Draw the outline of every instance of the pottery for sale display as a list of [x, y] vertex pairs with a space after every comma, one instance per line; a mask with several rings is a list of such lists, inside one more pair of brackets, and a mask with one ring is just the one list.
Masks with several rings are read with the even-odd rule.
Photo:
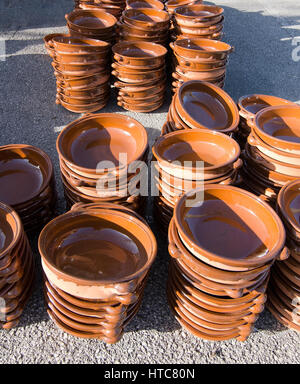
[[56, 34], [48, 40], [46, 45], [48, 52], [50, 47], [50, 55], [53, 60], [52, 65], [54, 69], [57, 83], [57, 88], [56, 103], [75, 113], [92, 112], [96, 111], [104, 107], [109, 99], [110, 91], [109, 76], [110, 48], [110, 44], [104, 41], [87, 38], [82, 38]]
[[117, 104], [130, 111], [146, 112], [150, 112], [159, 108], [163, 103], [165, 98], [166, 84], [166, 69], [165, 58], [167, 53], [167, 49], [161, 45], [150, 42], [133, 42], [123, 41], [113, 46], [114, 60], [112, 74], [116, 79], [115, 86], [118, 90]]
[[272, 106], [289, 105], [296, 105], [296, 104], [284, 99], [277, 97], [269, 95], [255, 94], [244, 96], [239, 99], [238, 103], [240, 118], [239, 130], [235, 133], [235, 137], [243, 148], [245, 145], [256, 115], [260, 111], [265, 108]]
[[[275, 260], [286, 260], [289, 254], [285, 244], [285, 230], [277, 214], [265, 203], [252, 194], [236, 187], [213, 184], [206, 184], [201, 188], [188, 191], [179, 199], [175, 207], [174, 214], [169, 226], [169, 252], [171, 257], [167, 290], [169, 304], [178, 321], [189, 331], [199, 337], [210, 340], [222, 340], [234, 338], [243, 341], [248, 337], [259, 314], [263, 310], [271, 267]], [[278, 262], [279, 266], [285, 262]]]
[[73, 207], [71, 211], [56, 218], [45, 227], [39, 238], [39, 248], [42, 259], [42, 265], [45, 276], [45, 296], [49, 315], [60, 328], [73, 335], [84, 338], [97, 338], [109, 343], [116, 343], [121, 337], [126, 325], [138, 310], [142, 299], [144, 288], [150, 268], [156, 256], [157, 248], [155, 237], [144, 220], [131, 210], [118, 205], [106, 204], [80, 204]]
[[0, 201], [0, 293], [1, 297], [0, 314], [0, 328], [7, 329], [13, 328], [18, 324], [24, 308], [32, 292], [35, 274], [34, 260], [27, 237], [24, 231], [22, 223], [17, 213], [10, 207]]
[[117, 25], [118, 37], [118, 41], [140, 41], [151, 42], [166, 45], [168, 41], [170, 21], [170, 17], [168, 13], [160, 9], [152, 8], [131, 8], [124, 11]]
[[233, 132], [237, 129], [239, 122], [239, 116], [236, 104], [228, 94], [220, 88], [208, 82], [195, 80], [183, 83], [178, 89], [174, 96], [170, 107], [164, 132], [165, 133], [183, 129], [207, 129], [229, 134]]
[[101, 114], [97, 114], [84, 116], [67, 125], [58, 136], [57, 143], [57, 150], [59, 155], [61, 172], [65, 195], [68, 207], [77, 202], [91, 203], [96, 202], [112, 202], [129, 206], [136, 210], [141, 210], [144, 206], [145, 198], [139, 194], [138, 180], [140, 169], [132, 166], [135, 161], [146, 161], [148, 152], [148, 140], [145, 128], [135, 120], [127, 116], [116, 114]]
[[251, 123], [251, 132], [248, 137], [243, 154], [244, 164], [242, 171], [243, 182], [245, 187], [260, 196], [274, 206], [280, 189], [289, 181], [293, 181], [300, 177], [300, 132], [298, 127], [300, 107], [287, 102], [287, 105], [283, 105], [265, 108], [256, 114], [255, 118]]
[[290, 251], [290, 257], [282, 263], [276, 263], [275, 267], [272, 271], [271, 278], [271, 283], [269, 287], [269, 291], [268, 308], [277, 320], [287, 327], [300, 331], [300, 317], [299, 313], [300, 301], [300, 177], [297, 180], [289, 182], [280, 190], [277, 200], [277, 210], [286, 228], [287, 240], [287, 245]]
[[56, 192], [53, 168], [52, 162], [46, 153], [39, 148], [23, 144], [13, 144], [0, 147], [0, 178], [1, 182], [0, 201], [10, 206], [16, 210], [22, 221], [25, 230], [29, 232], [38, 230], [54, 216], [56, 205]]

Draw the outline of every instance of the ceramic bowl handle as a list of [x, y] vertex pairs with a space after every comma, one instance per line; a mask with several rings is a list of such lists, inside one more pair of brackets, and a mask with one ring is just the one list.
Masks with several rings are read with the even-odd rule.
[[278, 256], [277, 259], [277, 260], [282, 261], [288, 259], [290, 255], [290, 252], [287, 246], [285, 246]]
[[229, 289], [225, 290], [226, 293], [229, 297], [234, 298], [238, 298], [242, 297], [244, 292], [243, 293], [243, 289], [234, 289], [230, 290]]
[[124, 295], [120, 295], [115, 297], [116, 300], [120, 302], [120, 303], [124, 305], [128, 305], [136, 303], [138, 299], [139, 298], [137, 294], [133, 293], [129, 293], [131, 294]]
[[256, 146], [258, 144], [257, 141], [253, 136], [253, 135], [250, 134], [247, 139], [248, 143], [253, 146]]
[[180, 259], [181, 257], [181, 253], [177, 246], [176, 246], [174, 242], [170, 242], [168, 246], [168, 250], [171, 257], [176, 259]]
[[68, 20], [68, 14], [65, 14], [65, 18], [67, 22]]
[[113, 76], [118, 77], [118, 75], [119, 75], [117, 71], [114, 70], [111, 72]]
[[243, 165], [243, 162], [241, 158], [239, 158], [233, 165], [233, 169], [236, 170], [240, 169]]
[[172, 41], [169, 45], [172, 50], [174, 51], [175, 49], [174, 43]]
[[54, 44], [51, 38], [46, 44], [47, 45], [51, 48], [54, 49]]

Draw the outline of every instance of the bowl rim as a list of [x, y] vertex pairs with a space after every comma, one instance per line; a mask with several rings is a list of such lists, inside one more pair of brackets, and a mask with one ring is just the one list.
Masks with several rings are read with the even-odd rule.
[[2, 202], [0, 202], [0, 209], [5, 212], [12, 217], [16, 225], [16, 230], [11, 232], [13, 232], [13, 238], [9, 245], [5, 248], [1, 250], [0, 251], [0, 258], [12, 251], [20, 240], [24, 233], [23, 228], [23, 226], [20, 218], [16, 211], [13, 208], [6, 204]]
[[[279, 209], [284, 218], [287, 222], [295, 231], [300, 232], [300, 225], [297, 226], [288, 214], [286, 210], [285, 205], [287, 194], [293, 187], [298, 185], [299, 187], [299, 196], [300, 194], [300, 178], [298, 179], [297, 179], [287, 183], [281, 188], [277, 197], [277, 206]], [[287, 231], [288, 233], [288, 229], [287, 227]]]

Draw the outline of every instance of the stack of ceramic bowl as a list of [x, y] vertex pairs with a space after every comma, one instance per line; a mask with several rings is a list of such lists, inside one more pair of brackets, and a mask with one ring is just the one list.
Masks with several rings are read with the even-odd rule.
[[237, 129], [239, 121], [239, 114], [236, 104], [228, 94], [220, 88], [210, 83], [195, 80], [186, 82], [179, 87], [174, 96], [167, 115], [167, 120], [162, 129], [162, 135], [173, 131], [185, 129], [194, 129], [196, 128], [213, 130], [224, 133], [229, 134]]
[[46, 47], [50, 55], [53, 59], [52, 65], [54, 69], [57, 82], [57, 89], [56, 102], [72, 112], [80, 113], [97, 111], [106, 105], [110, 94], [110, 86], [109, 82], [110, 74], [109, 68], [110, 62], [110, 44], [100, 40], [79, 38], [63, 35], [53, 35], [52, 39], [47, 39], [47, 43]]
[[227, 62], [229, 54], [233, 49], [230, 45], [223, 42], [213, 40], [198, 38], [193, 38], [189, 39], [185, 38], [180, 38], [170, 45], [173, 51], [173, 75], [174, 80], [172, 85], [174, 93], [179, 85], [180, 86], [183, 82], [191, 80], [200, 80], [210, 82], [222, 88], [223, 88], [225, 80]]
[[39, 248], [42, 259], [42, 265], [45, 277], [45, 295], [49, 314], [58, 327], [75, 336], [83, 338], [97, 338], [109, 343], [115, 343], [121, 338], [125, 326], [137, 312], [140, 306], [149, 270], [155, 258], [157, 249], [156, 240], [149, 227], [142, 218], [129, 209], [113, 204], [91, 204], [83, 205], [79, 204], [70, 211], [56, 218], [43, 229], [39, 239]]
[[164, 10], [164, 3], [159, 0], [127, 0], [126, 3], [126, 9], [142, 9], [151, 8], [160, 10]]
[[223, 14], [224, 10], [220, 7], [212, 5], [195, 4], [193, 5], [186, 5], [175, 8], [172, 18], [174, 29], [173, 33], [171, 36], [172, 40], [176, 40], [178, 37], [193, 38], [197, 37], [218, 40], [222, 39], [223, 22], [224, 18]]
[[111, 202], [128, 206], [138, 211], [144, 209], [145, 195], [138, 190], [139, 177], [144, 175], [139, 175], [140, 168], [135, 167], [136, 162], [146, 161], [148, 146], [147, 132], [143, 126], [135, 120], [127, 116], [107, 113], [109, 114], [97, 114], [84, 116], [66, 126], [59, 135], [57, 141], [57, 149], [59, 156], [61, 173], [67, 205], [69, 207], [78, 202], [90, 203]]
[[34, 265], [34, 261], [27, 237], [25, 233], [20, 219], [16, 212], [6, 205], [0, 202], [0, 294], [0, 328], [9, 329], [17, 325], [24, 308], [30, 296], [33, 287], [35, 270]]
[[265, 294], [269, 278], [270, 268], [276, 259], [284, 260], [288, 255], [285, 245], [285, 231], [282, 223], [275, 211], [254, 195], [237, 187], [210, 184], [198, 189], [192, 190], [182, 196], [176, 205], [169, 229], [169, 251], [171, 258], [168, 282], [168, 298], [170, 306], [180, 324], [190, 332], [201, 338], [211, 340], [222, 340], [234, 338], [243, 341], [249, 336], [258, 315], [263, 309], [266, 298]]
[[208, 184], [223, 184], [228, 185], [233, 184], [237, 181], [238, 171], [243, 162], [239, 159], [240, 151], [239, 145], [235, 141], [225, 134], [207, 130], [193, 129], [195, 130], [183, 130], [167, 134], [158, 138], [152, 150], [156, 163], [155, 165], [156, 173], [153, 178], [159, 194], [154, 200], [155, 208], [155, 217], [165, 230], [166, 230], [173, 215], [173, 210], [176, 203], [182, 194], [192, 189]]
[[121, 17], [122, 13], [125, 8], [126, 4], [126, 0], [116, 1], [112, 0], [102, 1], [101, 0], [95, 1], [97, 0], [91, 1], [84, 1], [80, 0], [78, 5], [75, 7], [78, 8], [88, 10], [90, 9], [103, 10], [108, 13], [112, 14], [114, 16], [118, 19]]
[[121, 42], [113, 46], [114, 62], [112, 65], [113, 69], [112, 73], [116, 78], [115, 86], [118, 90], [118, 104], [127, 110], [142, 112], [149, 112], [157, 109], [163, 104], [166, 90], [166, 69], [165, 59], [167, 52], [166, 48], [158, 44], [147, 42]]
[[256, 114], [248, 140], [243, 153], [244, 165], [241, 172], [245, 188], [253, 192], [271, 204], [275, 204], [280, 188], [288, 182], [296, 179], [300, 177], [300, 106], [290, 105], [270, 107], [265, 108]]
[[268, 308], [275, 317], [284, 325], [290, 328], [300, 331], [300, 177], [299, 179], [288, 183], [282, 188], [278, 196], [277, 203], [277, 210], [286, 228], [287, 240], [287, 245], [290, 251], [290, 257], [282, 263], [276, 263], [271, 275], [271, 283], [269, 287], [268, 304]]
[[165, 45], [168, 43], [169, 33], [170, 18], [168, 13], [162, 10], [150, 8], [146, 8], [142, 9], [128, 9], [124, 11], [121, 18], [118, 23], [118, 37], [119, 41], [140, 41], [151, 42]]
[[240, 121], [239, 128], [234, 137], [239, 143], [242, 149], [244, 148], [248, 137], [251, 131], [251, 127], [255, 118], [256, 114], [263, 109], [272, 106], [287, 105], [294, 105], [296, 104], [287, 100], [277, 97], [268, 95], [256, 94], [251, 95], [243, 96], [239, 99], [238, 104], [240, 117]]
[[111, 14], [101, 9], [76, 9], [70, 13], [66, 16], [67, 24], [70, 34], [75, 37], [95, 39], [108, 42], [112, 44], [115, 42], [115, 30], [117, 19]]
[[51, 161], [47, 154], [38, 148], [32, 146], [12, 144], [0, 147], [0, 201], [11, 206], [19, 215], [26, 231], [34, 231], [39, 229], [53, 217], [55, 213], [56, 199], [56, 193], [53, 166]]

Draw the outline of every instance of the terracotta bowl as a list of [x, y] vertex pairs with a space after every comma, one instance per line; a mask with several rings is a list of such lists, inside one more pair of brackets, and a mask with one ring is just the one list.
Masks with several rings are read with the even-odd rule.
[[67, 15], [66, 14], [66, 19], [71, 28], [76, 31], [85, 33], [86, 32], [91, 32], [97, 34], [98, 32], [102, 33], [113, 29], [116, 24], [117, 20], [114, 16], [102, 10], [82, 10], [78, 9], [73, 11]]
[[[96, 115], [83, 117], [67, 125], [57, 138], [57, 151], [68, 167], [75, 171], [80, 175], [89, 177], [98, 178], [101, 173], [103, 174], [103, 170], [99, 169], [97, 174], [96, 169], [97, 164], [101, 161], [110, 161], [116, 165], [111, 170], [115, 172], [122, 168], [127, 168], [128, 164], [143, 157], [148, 145], [147, 134], [144, 127], [135, 120], [127, 116], [112, 114], [98, 114]], [[119, 153], [127, 153], [127, 164], [119, 164]]]
[[245, 146], [245, 151], [249, 157], [255, 160], [256, 163], [260, 164], [269, 169], [289, 176], [300, 177], [300, 165], [295, 165], [288, 162], [279, 161], [274, 159], [259, 151], [257, 147], [253, 146], [248, 142]]
[[128, 9], [124, 11], [122, 16], [125, 22], [128, 24], [149, 30], [157, 26], [163, 28], [169, 26], [170, 18], [168, 13], [164, 11], [155, 9], [145, 8], [143, 9]]
[[14, 144], [0, 147], [0, 177], [3, 183], [0, 194], [0, 200], [16, 208], [20, 208], [39, 196], [48, 186], [53, 175], [53, 166], [51, 161], [47, 154], [38, 148], [27, 145], [12, 145]]
[[55, 52], [52, 41], [54, 37], [64, 37], [68, 36], [67, 34], [55, 33], [51, 34], [46, 35], [44, 38], [43, 38], [45, 46], [46, 49], [49, 55], [55, 53]]
[[177, 25], [175, 22], [175, 33], [179, 35], [186, 35], [184, 34], [190, 35], [194, 35], [194, 37], [200, 37], [200, 38], [204, 35], [210, 35], [214, 36], [214, 34], [220, 33], [223, 29], [223, 20], [220, 21], [220, 22], [210, 26], [206, 27], [190, 27]]
[[134, 99], [135, 97], [138, 98], [144, 98], [150, 97], [153, 95], [159, 94], [161, 92], [165, 89], [166, 85], [165, 83], [160, 83], [159, 85], [154, 85], [146, 87], [146, 86], [141, 87], [139, 86], [133, 87], [135, 86], [130, 86], [122, 88], [119, 91], [119, 95]]
[[96, 62], [92, 64], [64, 64], [57, 62], [54, 59], [51, 64], [53, 66], [54, 70], [63, 75], [75, 77], [85, 77], [87, 76], [96, 74], [100, 72], [104, 72], [104, 66], [100, 65]]
[[142, 8], [143, 9], [148, 8], [152, 8], [160, 10], [164, 10], [164, 5], [161, 1], [157, 0], [127, 0], [126, 3], [127, 5], [127, 9], [133, 8], [134, 9], [138, 9]]
[[97, 52], [101, 53], [108, 52], [110, 47], [109, 43], [100, 40], [84, 38], [77, 38], [70, 36], [63, 35], [59, 35], [52, 39], [53, 47], [57, 52], [62, 53], [75, 53]]
[[300, 106], [277, 106], [266, 108], [257, 113], [255, 119], [253, 129], [262, 140], [269, 145], [275, 147], [280, 150], [299, 155], [300, 153], [300, 130], [299, 126], [300, 116]]
[[[121, 300], [132, 293], [148, 271], [156, 256], [156, 240], [149, 227], [141, 221], [130, 214], [113, 210], [96, 208], [91, 209], [75, 209], [56, 218], [43, 229], [39, 238], [39, 249], [42, 256], [43, 269], [47, 277], [55, 286], [72, 295], [90, 299], [107, 299], [115, 297]], [[82, 247], [82, 233], [89, 237], [89, 249]], [[90, 256], [95, 254], [96, 249], [99, 253], [97, 260]], [[68, 255], [77, 254], [76, 258], [64, 256], [67, 250]], [[109, 243], [109, 249], [114, 249], [113, 254], [106, 250]], [[126, 237], [126, 244], [124, 247], [124, 237]], [[95, 272], [101, 270], [101, 274]], [[94, 265], [96, 261], [96, 270]]]
[[[282, 222], [272, 208], [252, 194], [244, 190], [232, 186], [210, 185], [204, 185], [202, 194], [201, 189], [188, 191], [180, 199], [175, 208], [174, 215], [178, 232], [183, 243], [197, 257], [207, 263], [221, 268], [225, 265], [235, 267], [250, 268], [258, 267], [275, 259], [286, 259], [289, 255], [288, 250], [284, 247], [285, 239], [285, 232]], [[206, 231], [210, 225], [214, 225], [214, 238], [212, 242]], [[219, 227], [222, 237], [215, 235]], [[231, 236], [241, 241], [233, 243]], [[221, 217], [214, 212], [222, 212]]]
[[178, 65], [184, 69], [187, 69], [200, 71], [213, 69], [225, 66], [227, 63], [227, 58], [226, 58], [222, 60], [208, 61], [202, 62], [201, 59], [189, 59], [183, 58], [175, 53], [174, 54], [175, 65]]
[[182, 6], [196, 4], [201, 4], [202, 2], [202, 0], [170, 0], [165, 3], [165, 7], [171, 16], [177, 7]]
[[150, 82], [157, 81], [160, 79], [165, 78], [165, 68], [163, 67], [162, 69], [149, 71], [147, 72], [134, 73], [119, 71], [114, 70], [112, 71], [112, 75], [116, 77], [119, 80], [126, 83], [135, 84], [139, 84], [141, 80], [142, 81], [148, 81]]
[[164, 101], [164, 96], [158, 101], [149, 103], [135, 104], [134, 103], [132, 104], [127, 103], [124, 101], [118, 101], [118, 105], [125, 109], [130, 111], [134, 111], [138, 112], [143, 113], [151, 112], [159, 108], [163, 105]]
[[57, 82], [57, 86], [61, 86], [65, 88], [71, 88], [71, 89], [80, 91], [83, 90], [97, 87], [102, 85], [108, 82], [110, 75], [107, 71], [102, 71], [104, 72], [101, 72], [90, 75], [79, 77], [72, 77], [64, 76], [63, 73], [59, 73], [57, 72], [56, 76]]
[[224, 9], [220, 7], [212, 5], [195, 4], [193, 5], [188, 5], [177, 7], [174, 11], [173, 15], [174, 19], [177, 23], [181, 25], [199, 27], [203, 26], [202, 22], [203, 23], [214, 23], [218, 22], [224, 13]]
[[82, 90], [78, 90], [66, 87], [65, 88], [62, 84], [57, 87], [57, 92], [69, 97], [73, 97], [81, 99], [89, 99], [97, 97], [106, 93], [110, 90], [110, 88], [108, 84], [99, 85], [98, 87], [91, 88], [87, 88]]
[[292, 232], [293, 234], [292, 236], [296, 238], [300, 241], [300, 179], [294, 181], [288, 182], [280, 191], [278, 195], [277, 201], [278, 207], [280, 214], [283, 218], [284, 221], [287, 225], [288, 232]]
[[253, 129], [251, 133], [248, 137], [247, 140], [249, 144], [250, 145], [256, 147], [260, 152], [269, 157], [275, 160], [290, 164], [291, 165], [297, 166], [300, 162], [300, 155], [282, 151], [283, 150], [279, 150], [275, 147], [272, 147], [264, 142], [263, 139], [262, 141]]
[[145, 38], [152, 38], [165, 37], [166, 35], [166, 29], [155, 29], [147, 31], [141, 28], [135, 27], [131, 25], [129, 25], [120, 20], [117, 24], [119, 34], [122, 33], [122, 34], [133, 35]]
[[121, 16], [123, 8], [117, 5], [108, 4], [100, 3], [98, 4], [80, 4], [79, 7], [80, 9], [89, 10], [91, 9], [102, 10], [113, 15], [114, 16], [118, 19]]
[[220, 132], [231, 132], [238, 128], [239, 116], [237, 107], [235, 103], [227, 93], [218, 87], [206, 82], [196, 81], [188, 81], [179, 87], [177, 96], [175, 99], [175, 105], [180, 116], [183, 121], [192, 128], [203, 128], [216, 130]]
[[0, 254], [0, 259], [3, 260], [3, 258], [10, 255], [21, 240], [23, 235], [23, 229], [21, 221], [19, 217], [15, 211], [4, 203], [0, 202], [0, 213], [1, 219], [0, 223], [1, 229]]
[[108, 99], [104, 100], [103, 101], [91, 104], [84, 104], [86, 105], [78, 104], [71, 104], [65, 101], [59, 96], [56, 99], [56, 103], [61, 105], [68, 110], [75, 113], [90, 113], [98, 111], [105, 107], [108, 101]]
[[248, 95], [240, 97], [238, 104], [240, 111], [240, 115], [244, 117], [247, 120], [253, 120], [256, 114], [263, 109], [271, 106], [290, 105], [297, 105], [297, 104], [281, 98], [269, 95], [257, 94], [251, 94], [253, 95]]
[[226, 59], [228, 55], [234, 49], [230, 45], [223, 42], [207, 39], [195, 38], [189, 39], [185, 38], [183, 39], [178, 39], [174, 42], [170, 44], [171, 47], [174, 51], [176, 53], [182, 57], [209, 61], [214, 60], [222, 60]]
[[60, 54], [57, 52], [51, 56], [57, 62], [64, 64], [88, 64], [97, 62], [98, 63], [102, 66], [106, 65], [107, 64], [110, 58], [110, 54], [109, 56], [107, 52], [101, 53], [89, 53], [79, 54], [75, 53], [65, 54]]
[[[236, 168], [241, 165], [239, 160], [240, 150], [238, 145], [234, 140], [223, 134], [206, 130], [182, 130], [184, 131], [173, 132], [158, 138], [152, 150], [154, 155], [157, 160], [160, 167], [166, 172], [176, 177], [182, 177], [190, 179], [198, 179], [198, 173], [196, 168], [196, 161], [204, 161], [204, 169], [199, 171], [199, 178], [206, 179], [223, 175]], [[184, 167], [181, 163], [188, 160], [191, 164]], [[171, 163], [179, 161], [181, 165]]]
[[115, 58], [120, 64], [125, 65], [135, 66], [159, 65], [163, 65], [165, 62], [165, 57], [167, 53], [167, 49], [160, 45], [154, 43], [148, 42], [122, 42], [113, 46], [112, 50], [115, 56]]
[[224, 76], [225, 76], [226, 68], [226, 64], [222, 67], [208, 69], [200, 71], [192, 69], [188, 69], [177, 66], [175, 68], [175, 72], [179, 81], [181, 77], [183, 77], [189, 80], [198, 80], [210, 82], [208, 81], [212, 80], [217, 81]]

